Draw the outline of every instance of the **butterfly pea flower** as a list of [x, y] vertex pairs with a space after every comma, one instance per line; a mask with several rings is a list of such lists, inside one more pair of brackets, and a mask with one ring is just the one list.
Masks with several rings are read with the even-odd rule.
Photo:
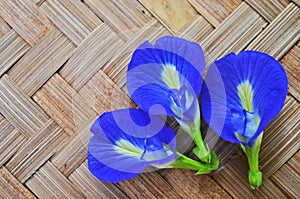
[[149, 116], [149, 114], [141, 110], [133, 109], [122, 109], [102, 114], [93, 124], [91, 128], [93, 135], [89, 141], [88, 150], [88, 167], [92, 174], [100, 180], [115, 183], [124, 180], [130, 179], [142, 172], [149, 166], [153, 166], [158, 168], [162, 168], [166, 167], [174, 161], [176, 157], [176, 142], [175, 135], [172, 129], [166, 127], [163, 120], [156, 116]]
[[197, 156], [204, 162], [210, 162], [211, 154], [206, 148], [202, 140], [200, 132], [200, 112], [198, 100], [202, 84], [202, 76], [205, 66], [205, 60], [202, 48], [199, 44], [180, 38], [169, 36], [159, 38], [154, 45], [147, 41], [141, 44], [134, 52], [131, 60], [128, 66], [127, 75], [127, 87], [132, 99], [139, 107], [145, 111], [155, 115], [164, 115], [174, 117], [180, 125], [182, 129], [190, 135], [194, 140], [197, 146], [194, 151]]
[[201, 108], [204, 119], [217, 134], [224, 139], [233, 143], [240, 144], [248, 159], [249, 169], [248, 177], [251, 188], [256, 189], [262, 184], [262, 174], [259, 170], [258, 158], [263, 132], [270, 121], [279, 113], [283, 106], [287, 93], [288, 83], [286, 74], [281, 64], [272, 57], [267, 54], [256, 51], [244, 51], [237, 55], [233, 53], [229, 54], [212, 64], [207, 73], [202, 90], [201, 97]]

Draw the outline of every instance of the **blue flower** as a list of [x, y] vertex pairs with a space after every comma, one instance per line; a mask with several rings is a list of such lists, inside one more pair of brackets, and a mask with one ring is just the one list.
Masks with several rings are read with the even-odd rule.
[[93, 135], [89, 142], [88, 151], [88, 167], [92, 174], [102, 181], [112, 182], [114, 183], [135, 177], [149, 166], [161, 167], [165, 167], [173, 162], [176, 157], [176, 142], [175, 135], [172, 129], [166, 127], [163, 120], [156, 116], [149, 116], [145, 111], [134, 109], [123, 109], [105, 113], [98, 118], [91, 127], [91, 131]]
[[184, 121], [192, 121], [199, 120], [200, 118], [199, 106], [197, 97], [200, 93], [201, 88], [202, 76], [205, 66], [205, 61], [202, 49], [198, 44], [183, 39], [170, 36], [166, 36], [157, 40], [157, 42], [153, 45], [147, 41], [140, 45], [135, 51], [129, 64], [127, 74], [127, 88], [132, 98], [140, 108], [155, 115], [166, 115], [174, 117], [179, 120]]
[[241, 148], [247, 156], [249, 167], [248, 178], [251, 189], [257, 189], [262, 183], [262, 174], [259, 169], [259, 155], [260, 147], [264, 130], [269, 122], [278, 114], [283, 106], [287, 94], [288, 84], [286, 73], [281, 65], [272, 57], [264, 53], [255, 51], [245, 51], [237, 55], [231, 53], [211, 65], [207, 73], [202, 90], [201, 99], [201, 107], [204, 118], [211, 128], [224, 139], [231, 142], [240, 144]]
[[127, 87], [133, 101], [143, 110], [153, 115], [164, 115], [174, 117], [184, 131], [190, 135], [194, 140], [196, 146], [193, 150], [194, 154], [203, 162], [208, 164], [213, 163], [218, 166], [217, 156], [210, 151], [202, 140], [200, 129], [200, 110], [198, 101], [198, 97], [200, 93], [202, 84], [202, 76], [205, 66], [205, 60], [202, 48], [199, 44], [180, 38], [170, 36], [166, 36], [157, 40], [154, 46], [147, 41], [140, 45], [134, 52], [128, 67], [127, 76]]
[[204, 118], [211, 128], [224, 139], [230, 142], [244, 144], [242, 145], [251, 146], [257, 138], [263, 131], [267, 125], [280, 111], [284, 104], [287, 93], [288, 83], [286, 74], [282, 66], [272, 57], [264, 53], [255, 51], [245, 51], [237, 55], [231, 53], [212, 64], [206, 75], [204, 84], [202, 89], [201, 100], [201, 108]]

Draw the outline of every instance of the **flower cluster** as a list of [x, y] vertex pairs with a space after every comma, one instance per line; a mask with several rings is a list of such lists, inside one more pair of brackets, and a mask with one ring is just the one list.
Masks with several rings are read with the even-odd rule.
[[[204, 143], [200, 130], [200, 107], [204, 119], [215, 132], [222, 138], [230, 142], [240, 144], [248, 159], [250, 169], [249, 174], [249, 181], [252, 188], [258, 188], [261, 183], [262, 175], [258, 168], [258, 155], [263, 131], [268, 123], [278, 114], [282, 107], [287, 93], [287, 77], [282, 67], [275, 59], [268, 55], [257, 51], [245, 51], [237, 55], [231, 53], [210, 65], [202, 87], [202, 77], [206, 65], [203, 50], [199, 44], [171, 36], [166, 36], [157, 40], [154, 46], [147, 41], [140, 45], [134, 52], [127, 71], [127, 86], [130, 96], [140, 109], [123, 109], [105, 113], [96, 120], [91, 128], [93, 134], [88, 147], [88, 163], [89, 169], [98, 179], [109, 182], [115, 182], [132, 178], [150, 167], [155, 168], [179, 168], [195, 170], [199, 174], [207, 174], [218, 168], [219, 162], [216, 154]], [[167, 127], [162, 116], [173, 117], [179, 124], [181, 129], [185, 132], [194, 140], [195, 146], [192, 152], [197, 156], [196, 161], [176, 151], [181, 141], [176, 139], [176, 134], [172, 129]], [[201, 101], [200, 106], [198, 100], [199, 95]]]

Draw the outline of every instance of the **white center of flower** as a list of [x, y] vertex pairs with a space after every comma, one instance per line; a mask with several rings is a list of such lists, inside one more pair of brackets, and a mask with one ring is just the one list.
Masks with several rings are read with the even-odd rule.
[[237, 132], [235, 132], [236, 138], [240, 141], [244, 142], [248, 142], [248, 141], [256, 132], [260, 122], [260, 118], [258, 114], [248, 112], [246, 110], [244, 116], [237, 116], [233, 116], [233, 118], [236, 117], [235, 119], [239, 120], [240, 121], [233, 121], [234, 123], [239, 122], [240, 122], [241, 126], [238, 127], [236, 124], [236, 128]]
[[145, 150], [144, 154], [142, 155], [141, 159], [148, 161], [151, 161], [164, 159], [171, 155], [173, 152], [166, 147], [164, 145], [162, 148], [158, 149], [154, 149], [153, 151], [149, 150]]
[[163, 80], [169, 88], [174, 89], [180, 90], [180, 84], [179, 77], [178, 73], [176, 69], [176, 66], [172, 65], [165, 65], [161, 75]]
[[190, 108], [192, 104], [194, 99], [193, 95], [190, 94], [186, 88], [182, 87], [178, 92], [178, 90], [174, 90], [172, 91], [174, 95], [171, 95], [170, 97], [173, 102], [171, 106], [172, 111], [180, 118], [182, 118], [184, 113]]
[[238, 95], [242, 103], [244, 109], [248, 111], [248, 112], [252, 112], [253, 110], [253, 90], [251, 85], [249, 81], [247, 80], [246, 80], [237, 87], [238, 93]]
[[[153, 145], [149, 145], [143, 149], [134, 145], [130, 142], [126, 140], [122, 139], [118, 140], [120, 141], [117, 141], [115, 146], [114, 147], [115, 150], [120, 154], [129, 156], [146, 161], [150, 161], [163, 159], [166, 158], [172, 154], [173, 152], [166, 147], [164, 146], [157, 148]], [[147, 141], [148, 140], [145, 140], [145, 145]]]
[[256, 132], [260, 123], [261, 119], [257, 111], [254, 110], [253, 101], [253, 91], [252, 86], [249, 81], [250, 80], [247, 80], [243, 82], [237, 87], [238, 95], [241, 101], [243, 109], [245, 110], [237, 112], [232, 111], [232, 123], [236, 131], [235, 134], [237, 139], [244, 142], [248, 142], [248, 141]]
[[141, 157], [144, 151], [144, 149], [142, 149], [133, 145], [133, 144], [126, 140], [122, 139], [118, 140], [120, 141], [117, 141], [115, 146], [114, 147], [115, 150], [120, 154], [126, 155], [139, 158]]
[[[185, 78], [180, 76], [181, 74], [176, 70], [176, 66], [170, 64], [166, 64], [161, 74], [162, 79], [166, 85], [170, 90], [169, 96], [171, 100], [171, 102], [170, 107], [174, 114], [180, 118], [184, 118], [189, 119], [192, 115], [187, 116], [186, 113], [191, 107], [195, 101], [195, 97], [193, 94], [193, 90], [186, 79]], [[191, 110], [194, 111], [196, 110]]]

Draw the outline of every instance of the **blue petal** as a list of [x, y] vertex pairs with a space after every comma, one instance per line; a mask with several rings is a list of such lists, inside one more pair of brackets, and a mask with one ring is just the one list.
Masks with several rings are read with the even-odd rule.
[[[111, 112], [103, 113], [94, 123], [91, 128], [92, 133], [94, 134], [89, 143], [88, 153], [89, 157], [88, 162], [90, 171], [99, 179], [104, 181], [115, 182], [132, 178], [143, 171], [148, 165], [164, 164], [175, 159], [176, 141], [174, 132], [165, 126], [163, 121], [158, 116], [149, 116], [145, 111], [134, 109], [122, 109]], [[137, 137], [133, 136], [135, 135], [140, 135]]]
[[149, 164], [140, 161], [136, 161], [136, 159], [128, 157], [125, 157], [119, 154], [113, 152], [114, 149], [112, 148], [111, 144], [106, 144], [108, 145], [103, 146], [103, 140], [101, 140], [95, 136], [93, 136], [90, 141], [89, 145], [88, 154], [88, 167], [92, 174], [100, 180], [107, 182], [115, 183], [124, 180], [130, 179], [136, 176], [144, 170]]
[[[288, 84], [285, 72], [281, 65], [272, 57], [264, 53], [253, 51], [245, 51], [237, 55], [231, 53], [212, 64], [208, 72], [202, 89], [201, 100], [201, 108], [204, 118], [219, 135], [224, 139], [234, 143], [239, 143], [251, 145], [258, 135], [264, 130], [267, 125], [280, 111], [283, 106], [286, 97]], [[247, 138], [247, 144], [237, 138], [235, 132]], [[237, 132], [238, 125], [243, 131]], [[240, 119], [235, 115], [240, 112]]]
[[[133, 54], [131, 61], [128, 67], [128, 71], [134, 68], [147, 64], [156, 64], [165, 66], [166, 65], [172, 65], [176, 66], [176, 70], [182, 75], [182, 81], [187, 80], [195, 91], [196, 94], [199, 94], [201, 86], [202, 75], [205, 68], [205, 60], [203, 51], [201, 47], [198, 43], [191, 42], [184, 39], [170, 36], [165, 36], [158, 39], [154, 45], [151, 44], [147, 41], [140, 45]], [[145, 71], [144, 75], [147, 75], [149, 71]], [[144, 79], [144, 76], [140, 76], [140, 78]]]
[[[163, 115], [167, 115], [177, 117], [181, 114], [174, 112], [174, 104], [179, 107], [183, 114], [190, 106], [186, 107], [186, 103], [181, 100], [183, 96], [189, 96], [189, 103], [194, 102], [200, 92], [201, 88], [202, 74], [205, 67], [205, 64], [203, 52], [199, 45], [183, 39], [168, 36], [159, 39], [153, 47], [148, 41], [139, 46], [133, 54], [131, 61], [128, 67], [127, 76], [127, 86], [133, 100], [145, 111], [149, 112], [152, 106], [157, 105], [161, 105], [161, 107], [154, 108], [152, 114]], [[182, 90], [183, 86], [188, 89]], [[186, 94], [186, 90], [188, 90], [189, 94]]]

